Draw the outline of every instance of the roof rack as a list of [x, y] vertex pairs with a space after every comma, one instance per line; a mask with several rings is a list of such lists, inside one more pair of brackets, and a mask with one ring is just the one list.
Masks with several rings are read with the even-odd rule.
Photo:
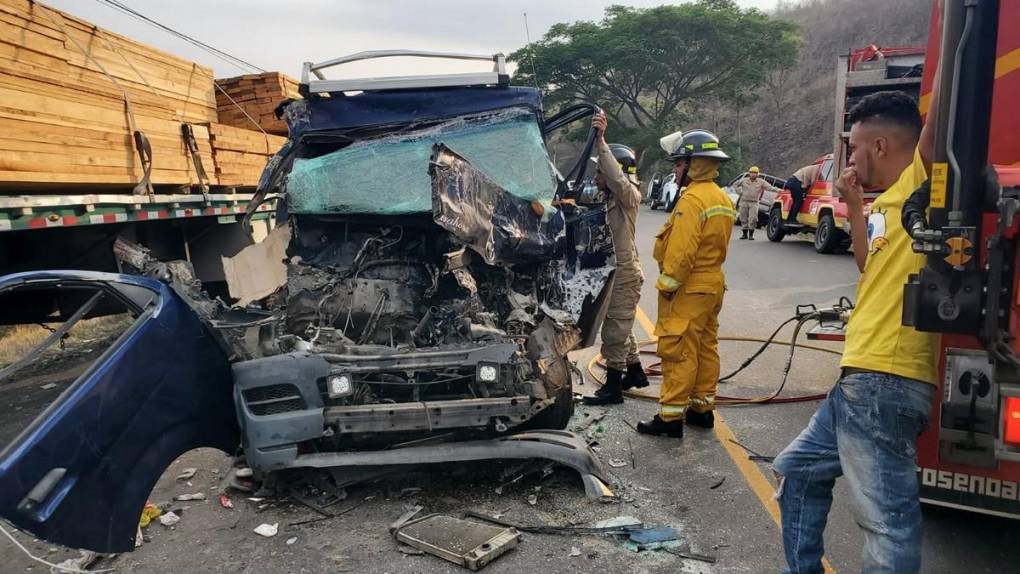
[[[306, 62], [303, 66], [301, 83], [306, 85], [309, 93], [323, 93], [338, 92], [471, 86], [509, 86], [509, 76], [506, 69], [505, 56], [501, 53], [491, 55], [405, 50], [366, 51], [318, 63]], [[488, 61], [493, 63], [493, 71], [487, 72], [350, 79], [330, 80], [323, 73], [324, 69], [353, 62], [386, 57], [414, 57], [459, 60]]]

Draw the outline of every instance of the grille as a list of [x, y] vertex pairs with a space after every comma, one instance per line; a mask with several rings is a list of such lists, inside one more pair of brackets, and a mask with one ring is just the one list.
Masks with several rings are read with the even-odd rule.
[[306, 408], [306, 404], [297, 387], [291, 384], [278, 384], [248, 389], [243, 392], [244, 399], [251, 412], [258, 416], [264, 416], [302, 410]]

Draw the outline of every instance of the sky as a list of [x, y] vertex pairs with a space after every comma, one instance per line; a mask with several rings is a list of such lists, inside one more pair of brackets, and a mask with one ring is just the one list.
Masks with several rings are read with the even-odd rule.
[[[665, 0], [433, 0], [425, 1], [397, 0], [118, 0], [154, 20], [268, 71], [281, 71], [299, 80], [303, 61], [319, 62], [365, 50], [406, 49], [482, 53], [510, 52], [526, 44], [525, 12], [532, 40], [538, 40], [553, 23], [600, 19], [606, 6], [617, 4], [644, 7], [662, 5]], [[219, 78], [251, 73], [249, 69], [239, 69], [167, 33], [140, 22], [98, 0], [42, 0], [45, 4], [72, 14], [99, 26], [213, 68]], [[479, 63], [393, 58], [346, 65], [328, 72], [329, 77], [344, 78], [478, 71]], [[770, 10], [778, 0], [737, 0], [741, 6]]]

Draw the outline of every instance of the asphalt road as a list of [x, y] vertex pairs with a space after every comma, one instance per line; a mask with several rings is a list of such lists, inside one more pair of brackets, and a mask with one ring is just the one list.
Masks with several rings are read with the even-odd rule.
[[[297, 525], [318, 515], [289, 499], [254, 500], [232, 491], [233, 509], [222, 508], [217, 499], [231, 460], [224, 454], [206, 449], [185, 454], [169, 468], [154, 489], [150, 500], [180, 512], [181, 521], [171, 529], [155, 523], [146, 529], [147, 543], [131, 553], [103, 559], [94, 567], [160, 573], [197, 571], [242, 573], [319, 572], [464, 572], [461, 568], [434, 557], [405, 555], [388, 535], [387, 528], [409, 505], [423, 505], [424, 512], [457, 515], [473, 508], [518, 524], [591, 524], [597, 520], [624, 515], [635, 516], [647, 525], [676, 527], [687, 550], [717, 558], [714, 565], [661, 552], [630, 552], [618, 540], [602, 537], [525, 534], [519, 547], [484, 568], [489, 573], [554, 572], [672, 573], [677, 572], [780, 572], [785, 568], [773, 501], [771, 472], [767, 463], [751, 462], [730, 438], [763, 455], [775, 455], [803, 428], [814, 411], [816, 403], [724, 408], [715, 432], [692, 428], [683, 440], [637, 435], [631, 425], [656, 413], [655, 402], [630, 399], [623, 405], [607, 409], [578, 406], [573, 428], [583, 427], [598, 443], [598, 453], [611, 472], [618, 501], [609, 505], [588, 500], [575, 473], [562, 469], [545, 478], [533, 476], [501, 488], [504, 465], [496, 463], [449, 465], [399, 474], [348, 489], [348, 498], [330, 509], [338, 517]], [[721, 320], [722, 337], [765, 337], [800, 304], [833, 304], [842, 296], [852, 296], [857, 275], [850, 255], [816, 255], [809, 241], [794, 238], [775, 245], [763, 239], [742, 242], [736, 229], [726, 267], [729, 287]], [[924, 572], [1012, 572], [1020, 561], [1015, 522], [961, 512], [925, 508]], [[855, 523], [844, 486], [839, 484], [826, 535], [826, 554], [834, 572], [859, 572], [862, 535]], [[823, 393], [836, 381], [838, 357], [828, 352], [798, 350], [784, 395]], [[719, 391], [733, 396], [762, 396], [777, 386], [786, 357], [786, 347], [775, 347]], [[655, 317], [654, 264], [650, 256], [653, 237], [666, 215], [642, 208], [638, 237], [647, 278], [641, 305], [646, 317]], [[44, 571], [6, 541], [0, 541], [1, 571]], [[78, 554], [15, 532], [15, 537], [37, 555], [55, 563]], [[737, 367], [757, 346], [751, 342], [722, 341], [723, 371]], [[262, 523], [279, 524], [279, 534], [269, 539], [252, 532]], [[171, 502], [175, 495], [205, 492], [205, 501]], [[594, 349], [574, 354], [582, 369], [590, 362]], [[199, 469], [189, 481], [174, 478], [187, 466]], [[647, 320], [634, 326], [639, 338], [648, 339]], [[588, 395], [598, 387], [589, 380], [576, 389]], [[604, 413], [605, 417], [595, 425], [585, 422]]]

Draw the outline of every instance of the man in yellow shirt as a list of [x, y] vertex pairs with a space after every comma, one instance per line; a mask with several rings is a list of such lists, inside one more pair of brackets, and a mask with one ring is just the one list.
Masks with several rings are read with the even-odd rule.
[[[916, 438], [927, 425], [936, 388], [938, 336], [901, 325], [904, 283], [924, 266], [925, 257], [912, 252], [912, 241], [900, 222], [900, 211], [907, 197], [926, 180], [934, 146], [932, 130], [923, 125], [915, 101], [900, 92], [880, 92], [862, 99], [851, 112], [850, 156], [847, 168], [836, 183], [836, 189], [847, 203], [857, 263], [862, 272], [857, 291], [857, 306], [849, 319], [841, 376], [802, 433], [776, 458], [773, 467], [780, 481], [777, 496], [782, 514], [783, 542], [790, 571], [797, 573], [822, 572], [823, 535], [835, 480], [844, 474], [853, 499], [856, 520], [865, 532], [862, 571], [908, 573], [920, 572], [921, 516], [916, 473]], [[873, 204], [867, 223], [863, 213], [863, 186], [887, 189]]]

